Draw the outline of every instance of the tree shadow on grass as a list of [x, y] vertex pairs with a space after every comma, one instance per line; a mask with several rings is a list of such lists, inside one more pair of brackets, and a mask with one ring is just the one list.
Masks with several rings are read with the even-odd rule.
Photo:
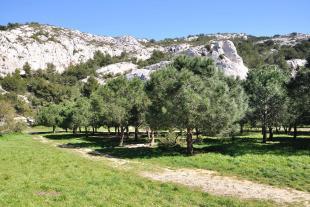
[[[195, 154], [210, 153], [219, 153], [223, 155], [235, 156], [239, 156], [247, 154], [259, 155], [260, 154], [268, 154], [285, 156], [298, 155], [310, 155], [310, 138], [299, 138], [295, 139], [283, 136], [274, 138], [266, 144], [262, 144], [260, 139], [247, 137], [231, 139], [219, 138], [204, 138], [199, 144], [195, 144]], [[148, 147], [140, 147], [134, 148], [118, 147], [119, 141], [118, 137], [114, 135], [110, 135], [106, 133], [94, 135], [86, 137], [84, 134], [50, 134], [45, 136], [46, 138], [56, 140], [63, 140], [68, 139], [69, 142], [61, 147], [72, 148], [92, 148], [95, 154], [101, 154], [108, 155], [119, 158], [136, 159], [136, 158], [145, 159], [168, 156], [186, 156], [186, 148], [178, 145], [173, 147], [158, 147], [154, 148]], [[133, 138], [126, 140], [126, 145], [130, 144], [147, 143], [146, 139], [142, 138], [136, 141]], [[77, 142], [72, 142], [73, 137], [80, 140]]]
[[204, 143], [208, 145], [199, 149], [199, 153], [211, 152], [216, 153], [220, 153], [224, 155], [237, 156], [248, 154], [269, 154], [286, 156], [297, 155], [310, 155], [310, 138], [299, 138], [295, 139], [288, 137], [277, 137], [270, 140], [265, 144], [261, 143], [261, 139], [251, 138], [238, 138], [233, 140], [217, 139], [204, 139]]

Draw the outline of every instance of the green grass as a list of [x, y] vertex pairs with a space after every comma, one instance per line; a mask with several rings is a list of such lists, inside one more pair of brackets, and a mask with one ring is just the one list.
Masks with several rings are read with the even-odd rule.
[[[72, 147], [83, 147], [92, 148], [99, 152], [109, 154], [120, 158], [129, 159], [133, 159], [152, 164], [177, 168], [198, 168], [215, 170], [225, 175], [231, 175], [259, 182], [282, 187], [289, 187], [310, 192], [310, 140], [308, 135], [303, 136], [295, 140], [291, 137], [287, 135], [275, 135], [274, 139], [266, 144], [261, 143], [260, 133], [250, 133], [245, 136], [238, 137], [233, 141], [230, 139], [223, 139], [207, 138], [203, 139], [201, 143], [195, 145], [196, 156], [186, 157], [184, 147], [178, 147], [166, 149], [158, 148], [119, 148], [117, 138], [107, 138], [106, 134], [95, 137], [84, 137], [84, 135], [61, 134], [51, 135], [46, 135], [47, 138], [63, 143], [70, 143]], [[146, 141], [142, 139], [140, 142]]]
[[140, 177], [130, 171], [126, 170], [113, 169], [103, 161], [95, 161], [84, 158], [64, 150], [32, 140], [29, 135], [16, 134], [0, 136], [0, 206], [10, 207], [11, 206], [21, 207], [66, 206], [72, 206], [76, 207], [81, 206], [151, 206], [271, 206], [272, 204], [266, 202], [250, 201], [241, 201], [235, 198], [227, 198], [208, 195], [197, 190], [193, 190], [177, 185], [154, 182]]

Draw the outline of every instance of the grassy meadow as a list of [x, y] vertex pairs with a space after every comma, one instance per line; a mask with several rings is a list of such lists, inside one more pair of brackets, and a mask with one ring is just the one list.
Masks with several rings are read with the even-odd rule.
[[[81, 206], [105, 206], [205, 206], [273, 206], [273, 203], [258, 201], [241, 201], [236, 198], [213, 196], [195, 189], [191, 189], [177, 185], [150, 181], [135, 175], [134, 172], [113, 169], [103, 161], [96, 161], [83, 158], [73, 153], [69, 153], [59, 148], [33, 140], [30, 135], [21, 134], [2, 135], [0, 138], [0, 206], [10, 207], [12, 206], [17, 207], [72, 206], [76, 207]], [[52, 139], [58, 136], [58, 140], [62, 137], [62, 142], [89, 143], [95, 143], [91, 141], [84, 140], [83, 137], [75, 138], [69, 134], [61, 134], [57, 135], [45, 135]], [[96, 146], [104, 150], [103, 147]], [[158, 163], [165, 163], [161, 161]]]
[[[177, 168], [197, 168], [214, 170], [224, 175], [231, 175], [258, 182], [283, 187], [289, 187], [300, 190], [310, 192], [310, 136], [305, 130], [296, 140], [292, 136], [284, 134], [274, 134], [274, 138], [266, 144], [261, 143], [261, 134], [258, 132], [247, 132], [242, 136], [237, 136], [234, 140], [226, 138], [202, 137], [199, 141], [194, 144], [196, 156], [186, 156], [185, 150], [185, 146], [181, 144], [174, 147], [157, 147], [151, 148], [147, 147], [131, 148], [124, 148], [118, 147], [118, 138], [113, 135], [109, 135], [106, 133], [100, 133], [94, 136], [87, 137], [83, 134], [74, 135], [70, 133], [46, 134], [42, 135], [50, 140], [54, 140], [59, 143], [68, 144], [72, 147], [83, 148], [91, 148], [98, 152], [120, 158], [140, 161], [149, 164]], [[131, 138], [125, 142], [128, 144], [143, 143], [148, 142], [144, 136], [136, 142]]]

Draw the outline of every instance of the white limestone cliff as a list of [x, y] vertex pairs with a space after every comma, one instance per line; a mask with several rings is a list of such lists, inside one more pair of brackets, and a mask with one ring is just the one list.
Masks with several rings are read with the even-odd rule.
[[192, 47], [188, 46], [188, 44], [184, 44], [178, 47], [174, 46], [169, 47], [165, 50], [175, 53], [180, 54], [184, 53], [191, 56], [204, 56], [212, 58], [217, 66], [223, 70], [224, 74], [231, 76], [238, 77], [241, 79], [246, 79], [247, 75], [248, 69], [244, 64], [242, 58], [238, 54], [235, 46], [232, 41], [228, 40], [224, 40], [216, 41], [215, 40], [210, 42], [210, 43], [207, 47], [203, 45]]
[[138, 40], [130, 36], [117, 37], [99, 36], [80, 32], [76, 30], [72, 30], [46, 25], [41, 25], [37, 24], [33, 25], [23, 25], [17, 28], [5, 31], [0, 31], [0, 74], [2, 76], [15, 71], [16, 68], [22, 68], [27, 61], [34, 70], [41, 68], [44, 69], [48, 63], [54, 64], [58, 72], [62, 72], [65, 68], [71, 64], [77, 64], [85, 61], [93, 57], [94, 52], [98, 50], [104, 53], [107, 53], [113, 56], [121, 55], [123, 51], [138, 59], [146, 59], [150, 57], [154, 48], [147, 48], [138, 42]]
[[[225, 74], [245, 79], [248, 70], [244, 65], [242, 59], [237, 53], [235, 46], [230, 40], [224, 40], [228, 38], [246, 38], [245, 34], [217, 34], [215, 40], [210, 42], [210, 48], [206, 49], [204, 45], [197, 46], [193, 46], [190, 42], [164, 47], [157, 45], [146, 46], [145, 44], [141, 44], [142, 41], [130, 36], [114, 37], [93, 35], [74, 30], [67, 29], [48, 25], [32, 24], [20, 26], [16, 28], [4, 31], [0, 31], [0, 76], [4, 76], [15, 71], [18, 67], [20, 70], [27, 61], [33, 70], [42, 69], [46, 68], [48, 63], [52, 63], [58, 72], [63, 72], [68, 65], [84, 62], [93, 57], [95, 51], [100, 51], [115, 56], [119, 56], [125, 51], [129, 56], [144, 60], [150, 57], [154, 50], [158, 50], [178, 55], [184, 53], [191, 55], [197, 55], [206, 56], [212, 58], [219, 67], [223, 70]], [[118, 63], [115, 65], [107, 66], [96, 71], [100, 74], [109, 73], [115, 74], [120, 73], [130, 73], [127, 71], [132, 70], [141, 75], [152, 69], [148, 68], [143, 72], [131, 63]], [[154, 65], [150, 67], [162, 67], [162, 65]]]

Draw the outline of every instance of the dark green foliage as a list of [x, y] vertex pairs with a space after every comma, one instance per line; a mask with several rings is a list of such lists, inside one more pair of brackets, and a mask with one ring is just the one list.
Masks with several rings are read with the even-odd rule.
[[1, 84], [2, 88], [8, 91], [13, 92], [19, 93], [22, 94], [26, 92], [26, 84], [25, 80], [21, 78], [19, 70], [16, 70], [13, 74], [9, 74], [1, 80]]
[[36, 123], [39, 125], [53, 127], [53, 132], [55, 132], [56, 126], [60, 126], [62, 122], [62, 118], [60, 115], [60, 113], [61, 109], [59, 105], [54, 104], [50, 104], [50, 105], [46, 107], [42, 107], [39, 111], [36, 118]]
[[293, 119], [290, 120], [292, 124], [299, 125], [305, 125], [310, 124], [310, 72], [310, 68], [301, 68], [297, 73], [296, 76], [291, 78], [291, 79], [287, 86], [288, 90], [288, 93], [291, 100], [291, 113], [293, 113]]
[[33, 93], [36, 97], [42, 100], [43, 100], [42, 104], [45, 105], [44, 103], [48, 103], [52, 102], [55, 103], [59, 103], [65, 100], [67, 100], [75, 96], [75, 90], [79, 88], [77, 87], [72, 87], [53, 82], [51, 82], [42, 78], [34, 78], [30, 80], [28, 87], [28, 91]]
[[26, 76], [28, 77], [31, 76], [31, 67], [28, 62], [26, 62], [23, 67], [23, 71], [24, 71]]
[[273, 64], [277, 65], [286, 72], [290, 72], [286, 60], [293, 59], [304, 59], [310, 55], [310, 40], [305, 40], [293, 46], [282, 45], [274, 44], [273, 40], [268, 40], [263, 43], [257, 43], [258, 39], [251, 36], [248, 40], [234, 40], [238, 53], [243, 59], [244, 63], [250, 68], [257, 68], [265, 64]]
[[266, 142], [266, 132], [267, 128], [271, 128], [276, 126], [279, 121], [280, 123], [286, 104], [286, 100], [285, 102], [287, 96], [285, 88], [285, 84], [288, 78], [278, 67], [274, 66], [269, 66], [268, 65], [255, 69], [249, 71], [248, 77], [245, 83], [245, 88], [247, 93], [249, 97], [249, 103], [251, 108], [252, 108], [255, 119], [260, 121], [262, 126], [263, 142]]
[[204, 78], [207, 77], [213, 76], [214, 74], [218, 72], [218, 70], [215, 66], [212, 59], [207, 58], [209, 59], [198, 57], [191, 57], [183, 55], [182, 56], [178, 56], [173, 62], [173, 67], [177, 69], [179, 71], [183, 69], [187, 69], [191, 71], [195, 74], [200, 76]]
[[188, 154], [193, 154], [192, 141], [192, 133], [193, 129], [198, 128], [209, 134], [217, 134], [223, 132], [229, 132], [235, 122], [240, 120], [243, 116], [247, 107], [246, 102], [246, 97], [239, 82], [230, 78], [225, 78], [221, 72], [214, 66], [210, 60], [203, 58], [192, 58], [184, 56], [179, 56], [171, 66], [156, 72], [151, 75], [151, 79], [147, 84], [146, 89], [152, 104], [151, 105], [147, 117], [148, 122], [153, 129], [172, 128], [187, 129], [187, 150]]
[[89, 98], [92, 93], [99, 87], [99, 83], [98, 82], [94, 77], [95, 76], [90, 76], [87, 81], [83, 86], [81, 91], [84, 96]]
[[0, 32], [1, 30], [4, 31], [14, 29], [19, 27], [23, 24], [15, 23], [9, 23], [6, 25], [0, 25]]

